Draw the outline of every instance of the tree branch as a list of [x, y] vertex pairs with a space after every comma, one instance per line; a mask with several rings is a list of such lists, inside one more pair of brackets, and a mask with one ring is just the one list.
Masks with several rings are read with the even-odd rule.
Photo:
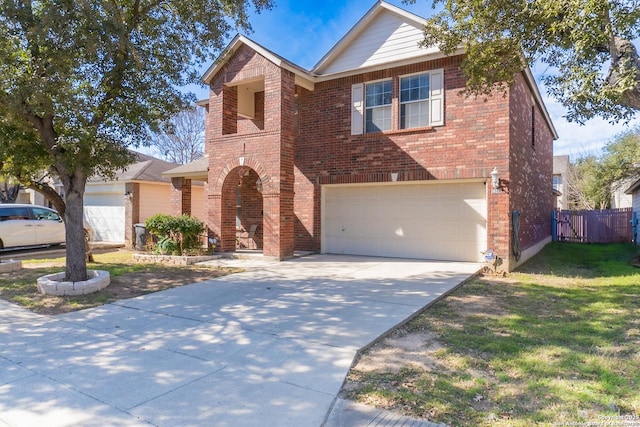
[[620, 103], [625, 106], [640, 110], [640, 58], [634, 44], [630, 41], [616, 36], [613, 41], [614, 47], [609, 48], [611, 52], [615, 52], [616, 56], [611, 56], [611, 63], [608, 75], [606, 80], [609, 86], [620, 90]]
[[54, 207], [63, 218], [65, 213], [66, 207], [64, 201], [60, 195], [56, 192], [54, 188], [47, 184], [41, 181], [34, 181], [28, 180], [25, 184], [20, 177], [16, 177], [23, 183], [24, 187], [35, 190], [43, 195]]

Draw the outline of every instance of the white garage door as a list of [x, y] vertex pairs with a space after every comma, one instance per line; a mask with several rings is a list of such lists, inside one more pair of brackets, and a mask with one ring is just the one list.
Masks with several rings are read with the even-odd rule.
[[323, 229], [322, 252], [329, 253], [477, 262], [482, 260], [481, 251], [486, 249], [487, 234], [486, 227], [487, 206], [486, 201], [486, 188], [484, 182], [467, 182], [463, 183], [439, 183], [323, 186]]
[[123, 191], [116, 193], [86, 193], [84, 201], [84, 214], [85, 220], [92, 227], [94, 234], [94, 240], [98, 241], [115, 242], [123, 243], [125, 240], [125, 211]]

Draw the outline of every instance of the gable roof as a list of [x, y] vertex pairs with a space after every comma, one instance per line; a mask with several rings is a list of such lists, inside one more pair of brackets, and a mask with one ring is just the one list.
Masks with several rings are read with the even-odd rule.
[[396, 63], [404, 61], [413, 62], [417, 59], [423, 61], [427, 55], [444, 56], [437, 47], [422, 48], [418, 45], [424, 38], [422, 29], [425, 22], [424, 18], [382, 1], [378, 1], [313, 68], [312, 72], [318, 76], [339, 74], [356, 71], [361, 72], [366, 69], [390, 63]]
[[[127, 166], [125, 170], [121, 170], [116, 173], [113, 181], [127, 182], [137, 181], [154, 182], [170, 182], [169, 178], [163, 176], [162, 173], [179, 165], [178, 164], [164, 161], [142, 153], [130, 151], [136, 157], [137, 161], [131, 165]], [[104, 177], [92, 177], [88, 182], [98, 182], [105, 181]]]
[[310, 90], [313, 90], [313, 80], [311, 74], [303, 68], [289, 61], [267, 49], [243, 35], [237, 34], [225, 49], [218, 58], [207, 70], [202, 78], [203, 82], [209, 84], [213, 78], [225, 64], [228, 60], [241, 46], [246, 45], [277, 66], [292, 72], [295, 76], [297, 84]]
[[[403, 65], [446, 57], [437, 47], [424, 48], [417, 45], [423, 38], [422, 28], [426, 19], [381, 0], [378, 0], [369, 10], [329, 51], [309, 72], [242, 35], [238, 34], [205, 73], [201, 79], [209, 85], [212, 79], [241, 46], [246, 45], [279, 67], [294, 73], [297, 84], [309, 90], [313, 90], [315, 82], [320, 82], [376, 70]], [[526, 68], [523, 74], [533, 96], [541, 111], [554, 139], [558, 139], [558, 135], [530, 69]], [[463, 54], [464, 50], [460, 49], [454, 54]]]
[[629, 186], [627, 190], [624, 191], [625, 194], [632, 194], [634, 193], [640, 189], [640, 179], [638, 179]]
[[165, 171], [162, 175], [169, 178], [174, 177], [193, 178], [205, 180], [208, 178], [209, 162], [209, 158], [205, 156], [188, 163]]

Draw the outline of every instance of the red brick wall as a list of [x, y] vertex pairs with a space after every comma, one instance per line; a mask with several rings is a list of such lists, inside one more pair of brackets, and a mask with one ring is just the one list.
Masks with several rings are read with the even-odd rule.
[[[238, 182], [237, 169], [240, 165], [240, 158], [244, 159], [244, 166], [250, 168], [263, 182], [262, 206], [263, 218], [261, 225], [265, 255], [285, 258], [293, 255], [293, 120], [295, 109], [295, 94], [294, 75], [280, 68], [245, 46], [241, 46], [211, 81], [206, 143], [209, 156], [209, 171], [206, 213], [211, 235], [221, 240], [218, 250], [230, 251], [235, 249], [235, 191]], [[257, 77], [264, 78], [265, 92], [256, 94], [256, 120], [238, 119], [237, 114], [232, 112], [237, 108], [237, 94], [227, 86]], [[227, 122], [236, 118], [236, 129]], [[236, 133], [228, 133], [229, 128]]]
[[[392, 181], [390, 173], [399, 172], [398, 181], [481, 178], [489, 180], [491, 171], [495, 166], [502, 170], [502, 176], [508, 180], [509, 146], [509, 97], [496, 96], [486, 100], [460, 96], [465, 81], [459, 68], [462, 57], [453, 57], [343, 78], [316, 84], [314, 91], [301, 90], [299, 97], [299, 115], [300, 131], [296, 140], [296, 247], [300, 249], [320, 250], [320, 184]], [[444, 67], [445, 87], [445, 126], [412, 130], [397, 130], [398, 105], [397, 92], [399, 76]], [[393, 112], [395, 130], [363, 135], [350, 135], [351, 84], [392, 77], [394, 87]], [[507, 224], [493, 217], [509, 210], [508, 194], [488, 194], [490, 210], [488, 245], [500, 254], [508, 252]]]
[[170, 195], [171, 211], [171, 215], [180, 215], [182, 214], [191, 215], [192, 211], [191, 199], [192, 191], [192, 183], [191, 179], [175, 177], [171, 179]]
[[[535, 149], [531, 144], [531, 94], [522, 77], [507, 96], [498, 95], [485, 99], [461, 96], [465, 81], [460, 69], [461, 56], [436, 60], [317, 83], [313, 92], [294, 85], [294, 74], [276, 66], [244, 45], [233, 56], [212, 80], [207, 121], [207, 151], [210, 160], [207, 199], [207, 218], [212, 234], [221, 239], [221, 250], [233, 250], [235, 246], [235, 193], [240, 157], [251, 170], [251, 182], [259, 176], [263, 183], [261, 236], [265, 254], [283, 258], [292, 255], [294, 247], [301, 250], [320, 250], [321, 184], [337, 183], [389, 182], [393, 173], [398, 173], [398, 181], [480, 179], [490, 183], [491, 169], [498, 168], [505, 190], [494, 194], [488, 186], [488, 247], [507, 260], [510, 253], [511, 210], [522, 211], [521, 249], [527, 248], [549, 235], [548, 204], [551, 200], [551, 133], [538, 109], [536, 116]], [[397, 95], [400, 75], [444, 68], [445, 96], [445, 126], [399, 131], [397, 121], [399, 106]], [[351, 136], [351, 84], [391, 77], [394, 88], [393, 110], [394, 127], [391, 131]], [[265, 93], [256, 95], [256, 118], [249, 122], [236, 119], [237, 94], [227, 86], [260, 76], [264, 78]]]
[[[551, 213], [554, 203], [552, 180], [553, 166], [553, 141], [552, 132], [547, 125], [539, 106], [533, 102], [532, 96], [529, 88], [523, 77], [519, 76], [515, 85], [510, 93], [510, 108], [511, 114], [510, 137], [510, 181], [509, 185], [510, 201], [509, 211], [518, 210], [520, 213], [520, 231], [519, 235], [520, 249], [524, 250], [551, 237]], [[532, 128], [532, 117], [535, 121]]]

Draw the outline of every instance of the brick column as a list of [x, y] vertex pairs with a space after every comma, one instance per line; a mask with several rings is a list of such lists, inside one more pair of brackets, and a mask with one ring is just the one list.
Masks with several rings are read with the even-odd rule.
[[174, 215], [183, 215], [181, 214], [191, 215], [192, 211], [191, 202], [192, 184], [190, 179], [178, 177], [171, 180], [170, 199], [171, 197], [171, 213]]
[[135, 241], [135, 236], [134, 225], [140, 221], [140, 183], [125, 183], [125, 229], [125, 247], [131, 249], [134, 247]]

